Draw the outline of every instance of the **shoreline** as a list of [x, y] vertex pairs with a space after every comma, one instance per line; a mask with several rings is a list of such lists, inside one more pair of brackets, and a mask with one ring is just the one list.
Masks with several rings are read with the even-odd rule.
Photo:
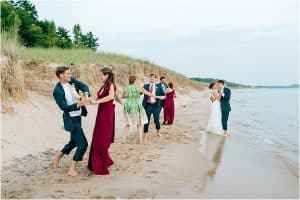
[[[54, 148], [49, 148], [38, 153], [7, 161], [2, 167], [2, 198], [298, 198], [298, 177], [294, 176], [286, 165], [271, 152], [266, 151], [261, 148], [245, 142], [243, 137], [237, 134], [233, 134], [227, 138], [208, 134], [205, 141], [205, 148], [199, 149], [201, 134], [206, 125], [209, 113], [209, 103], [206, 91], [195, 93], [193, 97], [184, 96], [176, 100], [176, 112], [174, 126], [162, 126], [162, 138], [158, 139], [152, 134], [149, 142], [143, 145], [136, 144], [136, 135], [131, 131], [128, 141], [125, 145], [120, 145], [120, 134], [123, 127], [121, 119], [116, 121], [117, 140], [110, 148], [111, 155], [115, 163], [110, 169], [111, 174], [107, 176], [95, 176], [90, 174], [86, 167], [89, 148], [83, 162], [79, 164], [80, 176], [73, 178], [66, 175], [71, 156], [64, 157], [59, 170], [55, 173], [51, 167], [51, 159], [55, 151]], [[62, 144], [67, 141], [67, 134], [60, 130], [46, 143], [57, 141]], [[91, 112], [89, 118], [83, 122], [85, 131], [89, 141], [92, 125], [85, 122], [93, 123], [95, 113]], [[121, 110], [117, 108], [115, 116], [121, 118]], [[45, 145], [41, 143], [40, 149]], [[53, 109], [49, 105], [49, 110]], [[38, 121], [36, 126], [40, 126]]]

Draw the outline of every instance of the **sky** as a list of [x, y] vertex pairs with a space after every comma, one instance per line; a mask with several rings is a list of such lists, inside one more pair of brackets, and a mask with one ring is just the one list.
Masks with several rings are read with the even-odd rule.
[[63, 26], [71, 31], [74, 24], [80, 24], [83, 32], [91, 31], [98, 36], [100, 45], [99, 50], [125, 54], [137, 58], [149, 60], [162, 66], [184, 74], [189, 77], [210, 77], [252, 85], [286, 85], [298, 82], [299, 74], [299, 43], [298, 39], [299, 23], [298, 18], [299, 6], [297, 0], [172, 0], [69, 0], [30, 0], [36, 5], [40, 19], [54, 20], [58, 26]]

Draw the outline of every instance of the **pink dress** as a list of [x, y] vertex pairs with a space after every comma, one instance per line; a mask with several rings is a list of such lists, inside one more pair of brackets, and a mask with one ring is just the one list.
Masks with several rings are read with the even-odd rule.
[[[97, 175], [105, 175], [109, 174], [108, 168], [113, 164], [113, 160], [111, 158], [109, 154], [109, 150], [110, 144], [114, 142], [115, 128], [115, 106], [112, 99], [111, 101], [99, 104], [98, 107], [98, 111], [95, 124], [90, 151], [88, 164], [88, 168], [92, 171]], [[109, 95], [109, 90], [112, 83], [111, 83], [104, 87], [100, 89], [97, 94], [99, 99]], [[117, 87], [113, 84], [115, 91]]]

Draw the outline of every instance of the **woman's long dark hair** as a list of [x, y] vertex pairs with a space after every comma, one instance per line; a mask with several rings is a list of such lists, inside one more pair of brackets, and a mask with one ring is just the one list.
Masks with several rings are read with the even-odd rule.
[[217, 82], [213, 82], [209, 84], [209, 89], [212, 89], [216, 83]]
[[104, 88], [111, 83], [115, 84], [114, 83], [114, 75], [112, 69], [108, 67], [105, 67], [101, 69], [101, 71], [104, 75], [108, 75], [108, 77], [103, 86], [101, 87]]

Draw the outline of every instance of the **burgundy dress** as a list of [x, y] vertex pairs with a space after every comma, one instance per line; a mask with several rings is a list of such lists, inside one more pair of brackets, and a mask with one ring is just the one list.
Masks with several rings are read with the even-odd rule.
[[174, 102], [175, 90], [171, 91], [173, 92], [167, 93], [165, 102], [164, 103], [164, 125], [165, 123], [172, 124], [174, 120], [175, 110]]
[[[115, 106], [113, 100], [99, 104], [98, 107], [98, 111], [95, 124], [91, 145], [88, 164], [88, 168], [92, 171], [97, 175], [105, 175], [109, 174], [108, 166], [109, 168], [113, 163], [112, 159], [110, 158], [109, 151], [110, 144], [114, 142], [115, 128]], [[107, 86], [103, 88], [98, 91], [97, 95], [99, 99], [109, 95], [109, 91], [112, 84], [108, 84]], [[115, 91], [117, 87], [113, 84]]]

